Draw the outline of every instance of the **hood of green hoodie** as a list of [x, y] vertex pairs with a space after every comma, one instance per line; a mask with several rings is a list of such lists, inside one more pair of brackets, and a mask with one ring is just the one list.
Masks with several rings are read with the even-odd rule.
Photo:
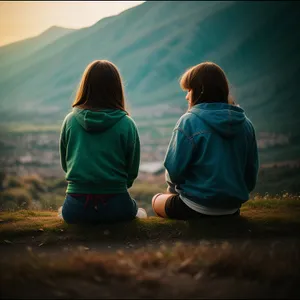
[[225, 103], [203, 103], [194, 106], [189, 112], [195, 114], [211, 127], [220, 135], [227, 138], [232, 138], [243, 129], [243, 125], [246, 119], [246, 117], [243, 109], [237, 106], [230, 105]]
[[85, 110], [77, 108], [73, 108], [73, 115], [74, 113], [76, 119], [81, 126], [87, 131], [97, 131], [102, 132], [112, 127], [123, 118], [126, 114], [126, 112], [121, 110], [105, 109], [106, 110], [97, 111]]

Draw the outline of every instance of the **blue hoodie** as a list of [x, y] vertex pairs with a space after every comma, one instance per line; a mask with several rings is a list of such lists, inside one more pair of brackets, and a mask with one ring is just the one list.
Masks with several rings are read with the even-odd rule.
[[226, 209], [238, 208], [249, 199], [249, 194], [254, 188], [256, 183], [259, 165], [255, 131], [251, 122], [246, 116], [242, 108], [224, 103], [202, 103], [194, 106], [180, 118], [175, 127], [165, 158], [164, 165], [172, 183], [176, 185], [176, 190], [184, 197], [196, 203], [209, 208]]

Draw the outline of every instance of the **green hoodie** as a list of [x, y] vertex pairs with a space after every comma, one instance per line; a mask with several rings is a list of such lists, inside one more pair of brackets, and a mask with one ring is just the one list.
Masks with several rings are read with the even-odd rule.
[[138, 132], [134, 121], [124, 111], [108, 109], [100, 111], [83, 110], [75, 107], [72, 112], [67, 115], [63, 123], [60, 138], [60, 155], [62, 168], [66, 173], [66, 179], [68, 183], [67, 193], [92, 194], [113, 194], [126, 192], [132, 185], [138, 174], [140, 159], [140, 144]]

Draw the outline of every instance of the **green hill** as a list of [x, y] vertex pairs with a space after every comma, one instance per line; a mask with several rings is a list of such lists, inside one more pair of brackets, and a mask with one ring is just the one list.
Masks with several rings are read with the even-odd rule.
[[70, 33], [75, 31], [74, 29], [64, 28], [56, 26], [53, 26], [48, 29], [37, 36], [9, 44], [1, 47], [0, 50], [0, 78], [5, 78], [9, 76], [10, 70], [14, 64], [18, 69], [18, 64], [23, 62], [22, 60], [49, 45], [56, 40]]
[[147, 127], [154, 122], [161, 122], [157, 127], [171, 128], [180, 114], [186, 109], [184, 94], [179, 88], [178, 78], [186, 68], [202, 61], [209, 60], [218, 63], [226, 72], [230, 80], [234, 96], [251, 118], [259, 131], [295, 133], [295, 128], [299, 128], [300, 120], [296, 114], [300, 106], [297, 86], [300, 76], [300, 56], [298, 55], [300, 43], [300, 33], [299, 28], [300, 6], [298, 2], [213, 2], [209, 1], [199, 2], [155, 1], [145, 3], [124, 12], [119, 15], [101, 20], [93, 26], [73, 32], [54, 41], [14, 64], [5, 64], [0, 59], [0, 91], [2, 122], [8, 121], [59, 123], [69, 109], [83, 70], [89, 62], [95, 59], [109, 59], [119, 67], [125, 81], [127, 97], [132, 114], [141, 126]]

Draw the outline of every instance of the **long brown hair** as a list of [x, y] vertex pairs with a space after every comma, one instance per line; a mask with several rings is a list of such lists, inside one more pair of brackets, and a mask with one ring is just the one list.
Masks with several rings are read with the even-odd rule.
[[82, 76], [76, 96], [74, 101], [71, 107], [78, 107], [84, 109], [96, 110], [107, 109], [117, 109], [125, 111], [125, 102], [124, 91], [121, 76], [116, 66], [112, 63], [106, 60], [96, 60], [89, 64], [86, 68]]
[[180, 80], [180, 85], [183, 90], [192, 90], [190, 107], [200, 103], [211, 103], [218, 102], [229, 103], [229, 85], [226, 76], [224, 72], [219, 66], [214, 63], [210, 62], [204, 62], [192, 67], [185, 72], [182, 76]]

